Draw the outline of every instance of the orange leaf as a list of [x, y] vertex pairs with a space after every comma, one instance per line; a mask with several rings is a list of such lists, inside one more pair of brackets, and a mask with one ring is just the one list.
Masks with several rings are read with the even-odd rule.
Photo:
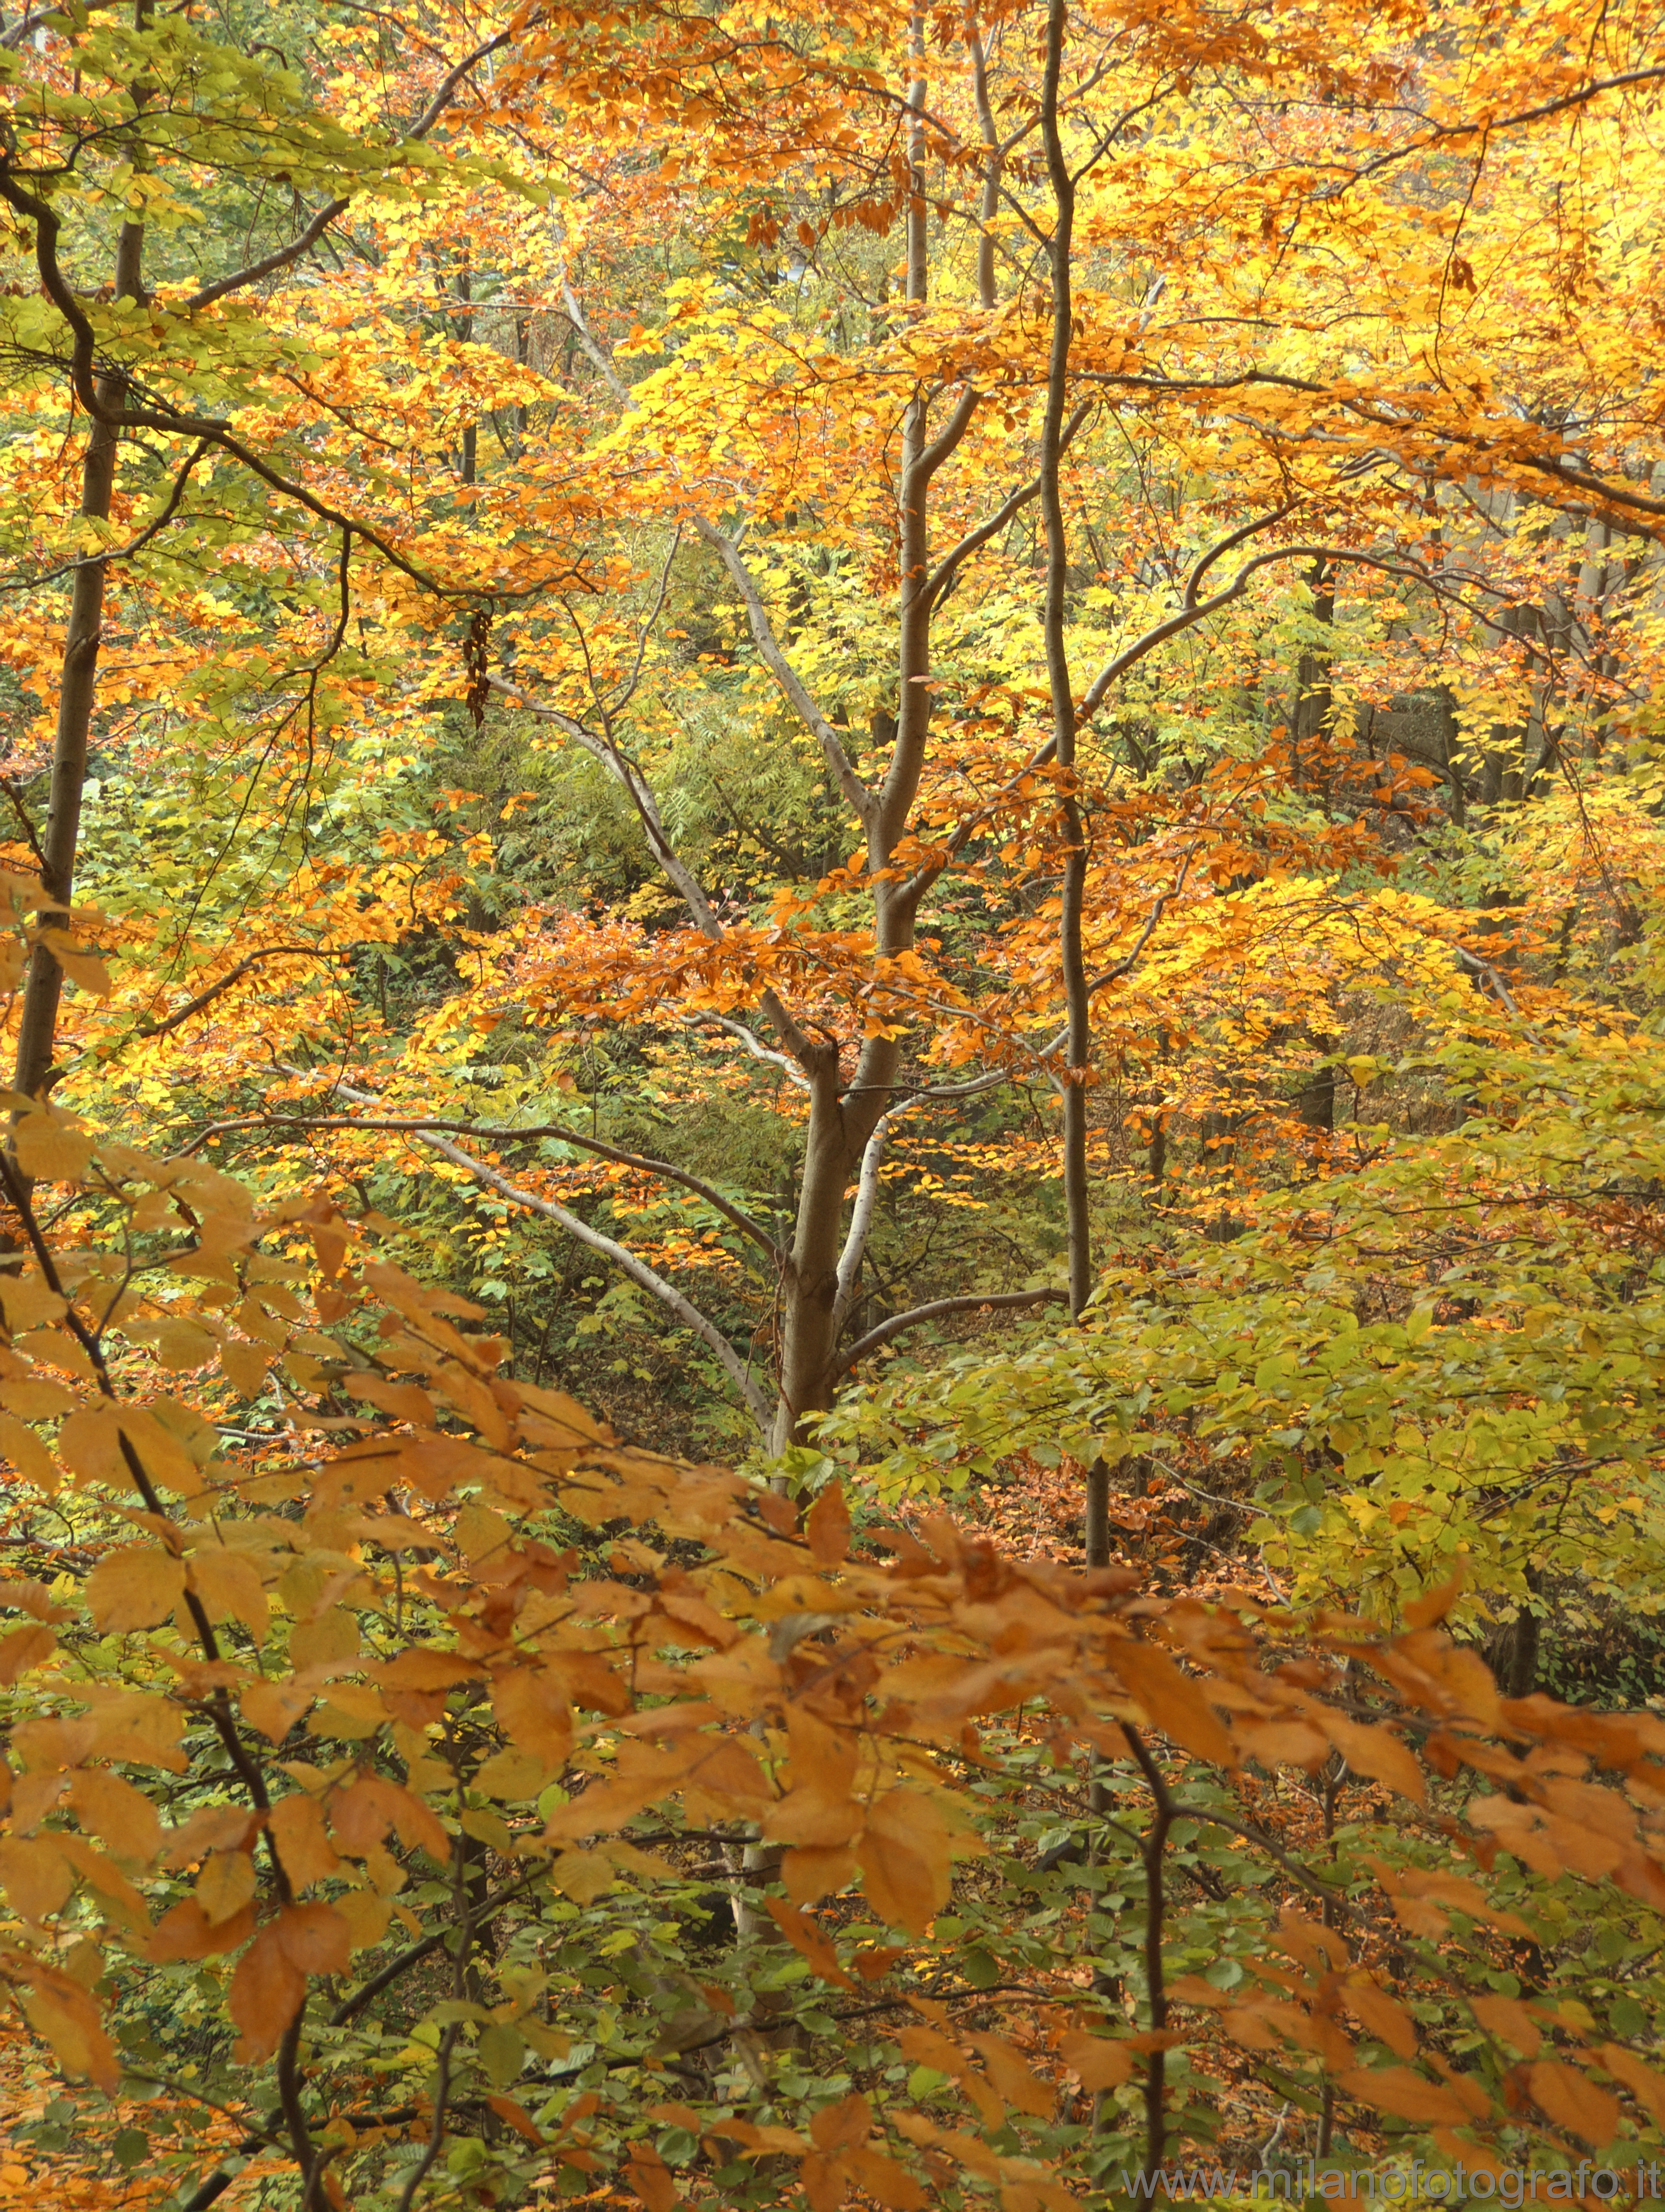
[[257, 1566], [247, 1552], [204, 1543], [192, 1555], [189, 1564], [189, 1584], [202, 1599], [213, 1622], [232, 1618], [245, 1625], [256, 1644], [263, 1644], [270, 1617]]
[[819, 2150], [830, 2154], [847, 2148], [858, 2148], [865, 2144], [871, 2131], [871, 2112], [865, 2097], [853, 2093], [834, 2105], [821, 2107], [810, 2121], [810, 2136]]
[[1385, 1725], [1363, 1723], [1322, 1709], [1314, 1717], [1353, 1771], [1377, 1780], [1417, 1803], [1426, 1802], [1426, 1783], [1417, 1759], [1404, 1742]]
[[1161, 1650], [1130, 1638], [1118, 1639], [1110, 1649], [1111, 1663], [1145, 1711], [1153, 1725], [1196, 1757], [1232, 1768], [1238, 1764], [1237, 1751], [1227, 1731], [1209, 1706], [1200, 1686]]
[[14, 1630], [0, 1640], [0, 1683], [9, 1686], [15, 1684], [21, 1674], [45, 1662], [57, 1650], [57, 1638], [51, 1628], [38, 1624], [29, 1624]]
[[564, 1684], [554, 1674], [542, 1667], [521, 1667], [498, 1676], [493, 1689], [493, 1707], [499, 1725], [511, 1741], [552, 1768], [564, 1766], [572, 1750], [573, 1716]]
[[659, 2154], [652, 2146], [644, 2143], [633, 2147], [624, 2172], [630, 2187], [649, 2212], [673, 2212], [678, 2200], [675, 2178]]
[[36, 1986], [21, 1994], [21, 2002], [32, 2027], [51, 2045], [65, 2071], [73, 2075], [86, 2075], [108, 2094], [114, 2094], [119, 2081], [119, 2068], [112, 2043], [101, 2027], [97, 2003], [66, 1978], [36, 1967], [33, 1971]]
[[819, 1566], [828, 1567], [839, 1564], [848, 1557], [851, 1517], [841, 1484], [834, 1478], [819, 1494], [806, 1519], [805, 1530], [812, 1555]]
[[857, 1985], [841, 1966], [833, 1947], [814, 1921], [784, 1900], [772, 1898], [766, 1900], [766, 1909], [788, 1942], [802, 1956], [820, 1978], [848, 1990]]
[[233, 2023], [243, 2032], [233, 2055], [239, 2063], [256, 2063], [275, 2052], [289, 2025], [302, 2007], [306, 1993], [306, 1977], [289, 1959], [275, 1923], [260, 1930], [233, 1975], [227, 2007]]
[[175, 1905], [156, 1923], [144, 1948], [144, 1954], [152, 1963], [163, 1964], [220, 1955], [239, 1948], [253, 1931], [254, 1914], [252, 1904], [219, 1924], [210, 1923], [193, 1895]]
[[0, 1838], [0, 1884], [24, 1919], [39, 1923], [60, 1909], [68, 1899], [73, 1888], [73, 1875], [66, 1860], [55, 1845], [45, 1838]]
[[87, 1769], [76, 1773], [70, 1778], [68, 1796], [82, 1826], [98, 1837], [121, 1857], [148, 1861], [160, 1849], [162, 1839], [161, 1822], [150, 1800], [137, 1787], [105, 1769]]
[[933, 1802], [904, 1787], [887, 1793], [870, 1810], [867, 1829], [854, 1850], [864, 1875], [866, 1892], [875, 1910], [889, 1923], [923, 1936], [932, 1917], [948, 1900], [951, 1887], [951, 1839], [945, 1824]]
[[1379, 2069], [1354, 2069], [1340, 2075], [1340, 2084], [1347, 2094], [1374, 2110], [1416, 2121], [1461, 2124], [1470, 2118], [1464, 2105], [1454, 2094], [1402, 2066]]
[[1614, 2078], [1622, 2082], [1651, 2114], [1656, 2124], [1665, 2124], [1665, 2075], [1650, 2069], [1622, 2047], [1611, 2044], [1601, 2045], [1598, 2055], [1602, 2067]]
[[339, 1911], [324, 1903], [309, 1903], [283, 1907], [275, 1925], [276, 1943], [291, 1966], [306, 1976], [346, 1972], [350, 1962], [351, 1944], [348, 1923]]
[[1445, 1619], [1450, 1613], [1462, 1589], [1465, 1578], [1465, 1566], [1461, 1562], [1447, 1581], [1407, 1604], [1404, 1608], [1406, 1621], [1414, 1631], [1426, 1629]]
[[244, 1717], [274, 1743], [279, 1743], [313, 1703], [315, 1693], [289, 1682], [257, 1681], [244, 1687], [239, 1696]]
[[856, 1878], [858, 1869], [855, 1856], [849, 1849], [800, 1848], [789, 1850], [782, 1862], [781, 1877], [790, 1899], [799, 1907], [810, 1905], [850, 1885]]
[[1056, 2101], [1056, 2092], [1031, 2069], [1018, 2048], [1005, 2039], [989, 2033], [970, 2033], [966, 2039], [983, 2057], [988, 2075], [1005, 2102], [1035, 2118], [1050, 2118]]
[[1541, 2031], [1525, 2007], [1516, 1999], [1493, 1995], [1470, 1996], [1468, 2005], [1476, 2020], [1491, 2034], [1507, 2041], [1529, 2059], [1535, 2057], [1542, 2045]]
[[1362, 1974], [1351, 1976], [1344, 1987], [1344, 2000], [1368, 2033], [1377, 2037], [1402, 2058], [1414, 2058], [1419, 2045], [1414, 2022], [1403, 2006]]
[[520, 2136], [536, 2148], [542, 2147], [543, 2136], [523, 2106], [507, 2094], [492, 2094], [486, 2100], [490, 2108]]
[[1530, 2065], [1528, 2076], [1534, 2101], [1555, 2124], [1573, 2133], [1595, 2148], [1610, 2144], [1618, 2136], [1622, 2115], [1617, 2100], [1589, 2080], [1582, 2071], [1560, 2059], [1541, 2059]]
[[1086, 2089], [1095, 2091], [1114, 2087], [1132, 2078], [1137, 2069], [1137, 2057], [1123, 2041], [1076, 2031], [1062, 2037], [1058, 2045], [1059, 2055], [1067, 2067], [1079, 2077]]
[[238, 1913], [252, 1899], [257, 1881], [251, 1855], [240, 1850], [215, 1851], [205, 1860], [192, 1892], [207, 1923], [214, 1926]]
[[169, 1618], [185, 1589], [185, 1569], [180, 1561], [157, 1547], [129, 1546], [111, 1552], [94, 1569], [85, 1583], [85, 1596], [98, 1627], [109, 1633], [151, 1627]]
[[929, 2201], [917, 2180], [893, 2157], [864, 2148], [845, 2153], [846, 2162], [857, 2185], [877, 2203], [897, 2212], [921, 2212]]
[[302, 1790], [280, 1800], [271, 1808], [267, 1826], [292, 1887], [299, 1892], [336, 1872], [342, 1863], [326, 1832], [322, 1808], [318, 1800]]

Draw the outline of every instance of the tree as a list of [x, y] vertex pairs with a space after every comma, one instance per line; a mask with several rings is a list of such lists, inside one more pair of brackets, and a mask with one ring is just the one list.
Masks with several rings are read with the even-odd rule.
[[[1532, 2163], [1571, 2201], [1587, 2152], [1631, 2165], [1657, 2142], [1659, 1729], [1641, 1631], [1604, 1677], [1571, 1644], [1657, 1590], [1653, 452], [1656, 85], [1645, 25], [1607, 11], [1458, 15], [803, 11], [762, 22], [634, 3], [599, 21], [529, 6], [479, 24], [441, 6], [258, 16], [72, 10], [8, 33], [8, 539], [13, 1030], [0, 1407], [13, 1577], [0, 1974], [68, 2086], [41, 2130], [183, 2176], [192, 2201], [459, 2204], [623, 2185], [647, 2205], [1147, 2200], [1176, 2160]], [[742, 1474], [624, 1444], [545, 1377], [554, 1322], [558, 1375], [610, 1376], [580, 1332], [656, 1348], [675, 1433], [713, 1434], [724, 1389], [765, 1449]], [[1099, 1469], [1087, 1568], [990, 1538], [1052, 1469]], [[644, 1296], [615, 1326], [593, 1254]]]

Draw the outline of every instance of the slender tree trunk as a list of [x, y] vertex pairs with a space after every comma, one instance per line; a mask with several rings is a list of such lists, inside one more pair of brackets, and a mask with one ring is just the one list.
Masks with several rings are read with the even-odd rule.
[[1299, 787], [1304, 781], [1316, 782], [1327, 795], [1330, 774], [1326, 755], [1334, 722], [1332, 635], [1335, 608], [1334, 569], [1320, 559], [1311, 565], [1305, 580], [1311, 594], [1311, 618], [1317, 632], [1303, 647], [1298, 659], [1296, 698], [1291, 720], [1292, 781]]
[[804, 1419], [832, 1404], [837, 1330], [838, 1272], [846, 1190], [866, 1136], [854, 1146], [841, 1093], [837, 1047], [828, 1043], [820, 1063], [810, 1072], [810, 1108], [792, 1248], [784, 1289], [778, 1412], [772, 1448], [778, 1452], [801, 1440]]
[[[68, 927], [97, 682], [108, 562], [89, 559], [76, 569], [63, 657], [47, 820], [42, 844], [44, 890], [39, 919], [44, 927]], [[15, 1091], [31, 1097], [44, 1095], [53, 1079], [53, 1049], [64, 979], [59, 963], [45, 945], [38, 942], [32, 950], [23, 994], [14, 1081]], [[110, 518], [117, 456], [118, 432], [106, 422], [91, 424], [82, 470], [81, 514], [101, 525]], [[129, 222], [120, 231], [115, 263], [114, 290], [117, 299], [142, 300], [142, 225]], [[100, 403], [114, 411], [120, 406], [124, 386], [119, 380], [103, 376], [95, 386]], [[142, 3], [135, 14], [142, 27], [145, 11]]]
[[[1066, 1077], [1063, 1097], [1063, 1159], [1070, 1312], [1079, 1322], [1092, 1293], [1093, 1271], [1087, 1139], [1087, 1093], [1092, 1050], [1091, 1006], [1082, 933], [1087, 861], [1084, 824], [1075, 784], [1077, 716], [1065, 634], [1069, 549], [1062, 496], [1061, 466], [1073, 331], [1073, 234], [1076, 191], [1061, 135], [1059, 98], [1068, 9], [1065, 0], [1049, 0], [1041, 112], [1043, 143], [1055, 206], [1050, 252], [1051, 331], [1039, 463], [1040, 502], [1046, 541], [1046, 579], [1043, 624], [1056, 759], [1065, 778], [1063, 802], [1065, 853], [1060, 914], [1060, 953], [1066, 1012]], [[1110, 1554], [1110, 1468], [1100, 1457], [1087, 1469], [1083, 1535], [1088, 1568], [1107, 1565]]]
[[1041, 113], [1044, 147], [1056, 209], [1050, 252], [1051, 333], [1039, 464], [1040, 505], [1047, 542], [1044, 634], [1056, 757], [1065, 779], [1063, 808], [1066, 847], [1060, 915], [1060, 946], [1067, 1018], [1066, 1079], [1063, 1095], [1063, 1180], [1069, 1245], [1069, 1282], [1071, 1312], [1079, 1319], [1091, 1292], [1092, 1261], [1087, 1147], [1088, 1073], [1091, 1052], [1091, 1014], [1082, 937], [1087, 863], [1084, 829], [1075, 787], [1076, 715], [1065, 636], [1069, 555], [1061, 488], [1061, 460], [1073, 322], [1073, 231], [1075, 190], [1063, 143], [1058, 109], [1066, 14], [1065, 0], [1050, 0]]
[[[793, 1244], [784, 1280], [779, 1399], [772, 1444], [778, 1451], [802, 1438], [805, 1419], [830, 1407], [837, 1381], [838, 1278], [846, 1193], [872, 1130], [892, 1102], [902, 1053], [899, 1039], [875, 1036], [864, 1041], [846, 1087], [836, 1045], [829, 1043], [802, 1062], [809, 1081], [810, 1109]], [[881, 959], [904, 955], [914, 946], [917, 888], [885, 878], [895, 846], [905, 830], [923, 770], [930, 717], [929, 489], [935, 468], [952, 448], [930, 446], [928, 397], [922, 386], [907, 409], [903, 427], [899, 520], [899, 553], [898, 686], [895, 736], [869, 823], [868, 865], [875, 878], [875, 949]], [[906, 217], [906, 297], [919, 305], [928, 298], [929, 275], [924, 118], [926, 92], [924, 19], [916, 11], [911, 24], [914, 76], [909, 92], [910, 194]]]
[[[457, 296], [466, 307], [457, 321], [457, 336], [465, 343], [473, 341], [474, 319], [470, 304], [472, 297], [471, 272], [468, 246], [464, 241], [457, 277]], [[459, 459], [459, 473], [462, 483], [472, 486], [476, 481], [478, 425], [471, 422], [462, 431]]]

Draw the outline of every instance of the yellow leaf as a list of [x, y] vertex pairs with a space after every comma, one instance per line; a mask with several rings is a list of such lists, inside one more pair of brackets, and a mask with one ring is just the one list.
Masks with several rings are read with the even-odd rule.
[[254, 1400], [263, 1392], [274, 1355], [263, 1347], [239, 1340], [221, 1340], [219, 1347], [220, 1364], [226, 1377], [244, 1399]]
[[213, 1622], [232, 1618], [242, 1622], [257, 1644], [263, 1643], [269, 1622], [269, 1609], [257, 1567], [248, 1552], [204, 1543], [191, 1556], [188, 1572], [190, 1586], [201, 1598]]
[[388, 1900], [366, 1889], [354, 1889], [334, 1900], [334, 1908], [348, 1923], [350, 1947], [354, 1951], [374, 1947], [383, 1941], [393, 1910]]
[[0, 1884], [24, 1919], [39, 1923], [62, 1908], [72, 1892], [73, 1877], [70, 1866], [55, 1845], [45, 1838], [24, 1838], [0, 1836]]
[[231, 1917], [252, 1899], [257, 1883], [251, 1855], [241, 1850], [212, 1852], [202, 1867], [192, 1892], [207, 1923], [212, 1926]]
[[19, 1114], [13, 1126], [13, 1141], [21, 1168], [30, 1178], [51, 1182], [73, 1182], [82, 1175], [94, 1152], [94, 1140], [76, 1124], [51, 1107], [36, 1107]]
[[0, 1682], [9, 1686], [15, 1683], [21, 1674], [45, 1662], [57, 1650], [57, 1638], [51, 1629], [36, 1622], [15, 1629], [0, 1639]]
[[0, 1455], [9, 1461], [20, 1476], [48, 1496], [55, 1496], [63, 1480], [63, 1472], [53, 1455], [31, 1428], [9, 1414], [0, 1414]]
[[159, 1816], [148, 1796], [132, 1784], [106, 1769], [84, 1769], [70, 1777], [68, 1798], [82, 1826], [100, 1838], [118, 1856], [146, 1863], [154, 1857], [162, 1844], [162, 1831]]
[[129, 1546], [108, 1553], [89, 1574], [85, 1587], [86, 1600], [99, 1627], [108, 1633], [154, 1626], [169, 1617], [185, 1592], [186, 1577], [183, 1563], [155, 1546]]
[[570, 1849], [557, 1855], [550, 1869], [550, 1879], [560, 1892], [578, 1905], [587, 1905], [612, 1885], [616, 1878], [613, 1869], [600, 1853]]
[[526, 1802], [536, 1796], [550, 1778], [550, 1769], [541, 1760], [529, 1753], [517, 1749], [505, 1749], [484, 1762], [474, 1775], [472, 1786], [487, 1796], [505, 1802]]
[[[96, 2002], [63, 1976], [51, 1975], [49, 1987], [36, 1987], [21, 1993], [21, 2002], [32, 2027], [51, 2047], [66, 2073], [73, 2076], [86, 2075], [107, 2094], [113, 2094], [119, 2082], [119, 2068], [112, 2043], [100, 2023]], [[37, 1977], [45, 1980], [46, 1969], [36, 1968]]]

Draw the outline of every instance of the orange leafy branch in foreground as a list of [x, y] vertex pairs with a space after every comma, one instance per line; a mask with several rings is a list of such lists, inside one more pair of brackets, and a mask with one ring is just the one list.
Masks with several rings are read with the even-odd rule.
[[[321, 2202], [360, 2201], [407, 2134], [428, 2163], [469, 2142], [507, 2179], [546, 2160], [595, 2172], [619, 2156], [645, 2202], [711, 2202], [701, 2167], [738, 2162], [768, 2197], [794, 2169], [812, 2205], [835, 2207], [851, 2187], [900, 2204], [978, 2174], [1037, 2204], [1075, 2203], [1082, 2148], [1021, 2142], [1072, 2089], [1127, 2103], [1129, 2154], [1149, 2173], [1186, 2137], [1192, 2069], [1221, 2036], [1362, 2117], [1413, 2122], [1473, 2170], [1501, 2166], [1523, 2132], [1551, 2148], [1608, 2148], [1665, 2099], [1665, 2075], [1547, 1990], [1487, 1997], [1469, 1976], [1538, 1946], [1523, 1880], [1592, 1886], [1655, 1908], [1665, 1892], [1665, 1722], [1500, 1697], [1486, 1667], [1438, 1626], [1456, 1585], [1417, 1604], [1398, 1635], [1338, 1615], [1306, 1620], [1227, 1589], [1211, 1601], [1145, 1595], [1136, 1572], [1019, 1561], [943, 1519], [857, 1540], [836, 1485], [806, 1515], [734, 1474], [620, 1448], [561, 1395], [508, 1379], [475, 1311], [379, 1261], [327, 1204], [262, 1212], [215, 1170], [94, 1144], [65, 1115], [35, 1107], [18, 1121], [20, 1169], [64, 1185], [75, 1229], [49, 1239], [16, 1168], [5, 1170], [26, 1253], [5, 1282], [4, 1441], [26, 1491], [82, 1530], [76, 1570], [3, 1585], [21, 1622], [0, 1644], [0, 1674], [31, 1700], [14, 1725], [0, 1879], [14, 1912], [0, 1963], [15, 2004], [64, 2069], [112, 2098], [147, 2075], [133, 2020], [190, 1972], [209, 2026], [216, 2093]], [[874, 1973], [812, 1907], [851, 1899], [929, 1972], [897, 1996], [903, 2055], [947, 2086], [930, 2096], [855, 2092], [792, 2124], [662, 2095], [647, 2119], [705, 2147], [681, 2179], [602, 2088], [535, 2117], [536, 2087], [510, 2088], [537, 2052], [558, 2082], [572, 2038], [550, 2025], [506, 1923], [548, 1942], [622, 1879], [673, 1889], [701, 1835], [752, 1840], [773, 1928], [823, 1983], [848, 1990]], [[1085, 1756], [1143, 1884], [1144, 1992], [1117, 2005], [1061, 1956], [1029, 1996], [1038, 2044], [962, 2024], [929, 1990], [955, 1952], [934, 1933], [977, 1869], [1029, 1743], [1066, 1771]], [[1286, 1898], [1235, 1990], [1169, 1966], [1171, 1858], [1203, 1830], [1261, 1866]], [[1400, 1797], [1433, 1854], [1287, 1849], [1263, 1816], [1256, 1776], [1322, 1777], [1338, 1767]], [[429, 1960], [443, 1966], [402, 2103], [364, 2099], [388, 2052], [347, 2036]], [[754, 1992], [749, 2030], [720, 1985], [702, 2002], [711, 2025], [622, 2062], [645, 2095], [695, 2043], [739, 2040], [766, 2077], [769, 2011]], [[287, 1417], [235, 1448], [200, 1407], [275, 1388]], [[1482, 2032], [1460, 2062], [1424, 2023], [1436, 1998]], [[1383, 1923], [1425, 1948], [1417, 1966], [1384, 1972], [1366, 1938]]]

